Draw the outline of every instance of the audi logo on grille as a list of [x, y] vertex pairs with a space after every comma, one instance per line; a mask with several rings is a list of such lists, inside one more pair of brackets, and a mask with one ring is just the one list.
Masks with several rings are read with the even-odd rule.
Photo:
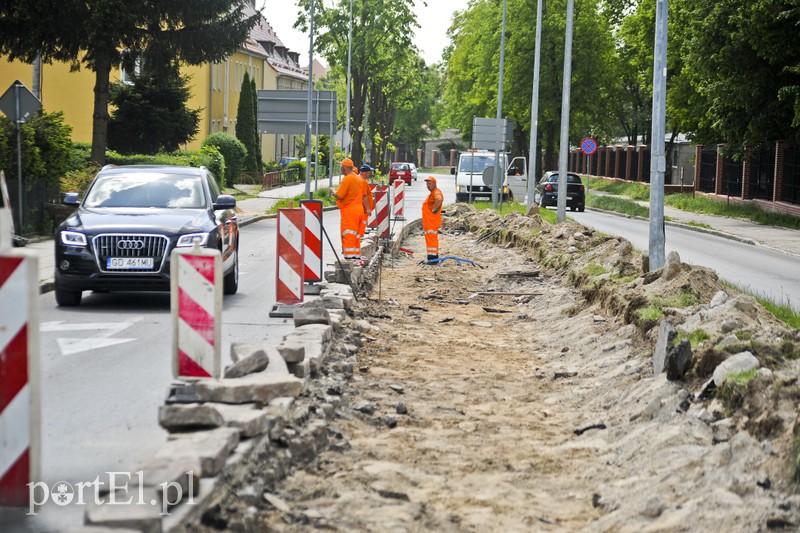
[[116, 245], [117, 248], [123, 250], [139, 250], [144, 248], [145, 244], [143, 240], [119, 240]]

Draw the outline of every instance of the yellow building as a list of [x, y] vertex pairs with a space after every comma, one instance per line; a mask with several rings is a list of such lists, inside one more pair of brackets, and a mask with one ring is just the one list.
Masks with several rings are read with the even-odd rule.
[[[205, 137], [214, 132], [223, 131], [235, 135], [236, 115], [242, 81], [245, 71], [256, 81], [256, 89], [307, 89], [308, 71], [299, 66], [299, 53], [290, 51], [285, 47], [265, 18], [261, 15], [259, 21], [242, 47], [222, 62], [184, 68], [183, 72], [191, 77], [192, 96], [186, 105], [192, 109], [201, 109], [199, 129], [196, 138], [186, 145], [188, 150], [197, 150]], [[77, 72], [70, 72], [69, 65], [64, 63], [42, 64], [39, 82], [41, 99], [44, 109], [50, 112], [63, 111], [66, 123], [73, 128], [72, 137], [74, 141], [91, 142], [95, 74], [85, 68]], [[0, 94], [17, 79], [31, 89], [34, 85], [32, 65], [19, 62], [10, 62], [0, 57]], [[299, 136], [266, 134], [262, 137], [262, 154], [265, 161], [277, 160], [286, 155], [296, 156], [295, 138]], [[125, 79], [125, 73], [114, 69], [110, 79], [115, 82]], [[256, 13], [253, 0], [245, 11], [245, 17]]]

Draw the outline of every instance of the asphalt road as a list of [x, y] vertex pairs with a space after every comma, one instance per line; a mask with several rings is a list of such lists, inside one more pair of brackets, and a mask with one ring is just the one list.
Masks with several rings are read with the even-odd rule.
[[[781, 303], [791, 305], [795, 310], [800, 311], [800, 272], [797, 257], [762, 247], [752, 245], [721, 237], [667, 224], [665, 247], [666, 252], [677, 251], [683, 262], [708, 267], [715, 270], [721, 278], [753, 293]], [[584, 213], [570, 212], [569, 216], [581, 223], [604, 233], [627, 238], [638, 250], [647, 250], [649, 246], [649, 221], [632, 219], [609, 214], [588, 210]]]

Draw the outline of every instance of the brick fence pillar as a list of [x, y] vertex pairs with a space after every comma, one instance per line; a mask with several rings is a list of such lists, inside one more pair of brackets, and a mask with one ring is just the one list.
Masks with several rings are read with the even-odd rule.
[[451, 149], [450, 152], [450, 165], [451, 167], [456, 166], [457, 162], [457, 158], [458, 152], [456, 149]]
[[701, 173], [702, 161], [703, 145], [695, 145], [695, 152], [694, 177], [693, 175], [694, 182], [693, 189], [695, 193], [699, 190], [699, 186]]
[[631, 180], [632, 156], [634, 152], [634, 146], [627, 146], [625, 150], [626, 152], [626, 161], [624, 178], [627, 182]]
[[417, 161], [419, 162], [419, 166], [421, 167], [425, 166], [425, 162], [423, 157], [423, 153], [424, 153], [422, 149], [417, 149]]
[[439, 155], [440, 155], [438, 150], [432, 150], [432, 158], [431, 156], [432, 162], [432, 167], [436, 167], [439, 166]]
[[649, 157], [649, 147], [645, 145], [640, 145], [638, 148], [639, 154], [637, 163], [637, 174], [639, 182], [645, 182], [644, 175], [645, 163], [645, 159]]
[[611, 165], [610, 167], [611, 160], [611, 156], [613, 149], [612, 147], [605, 147], [605, 166], [603, 175], [607, 177], [611, 177]]
[[621, 178], [620, 171], [620, 153], [622, 152], [622, 148], [617, 145], [614, 149], [615, 155], [614, 160], [615, 158], [614, 165], [614, 178]]
[[724, 157], [722, 153], [722, 149], [724, 148], [725, 144], [718, 144], [717, 147], [716, 158], [715, 181], [715, 185], [714, 190], [716, 195], [721, 195], [722, 193], [724, 162]]
[[772, 202], [780, 201], [783, 193], [784, 171], [785, 155], [788, 144], [784, 139], [776, 142], [776, 151], [774, 173], [774, 186]]
[[742, 164], [742, 182], [741, 197], [744, 201], [750, 199], [750, 178], [752, 163], [750, 159], [752, 148], [748, 146], [745, 147], [744, 158]]

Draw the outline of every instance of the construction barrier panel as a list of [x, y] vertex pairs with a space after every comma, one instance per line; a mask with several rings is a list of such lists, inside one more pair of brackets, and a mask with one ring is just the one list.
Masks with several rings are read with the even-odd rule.
[[305, 209], [301, 208], [278, 209], [277, 224], [278, 233], [277, 244], [276, 292], [276, 302], [283, 304], [294, 304], [303, 302], [304, 294], [303, 275], [305, 267], [304, 261]]
[[322, 281], [323, 268], [322, 245], [322, 230], [323, 202], [318, 200], [303, 200], [299, 203], [305, 212], [304, 217], [304, 273], [303, 280], [306, 282], [318, 282]]
[[405, 220], [404, 215], [404, 194], [405, 182], [402, 180], [396, 180], [394, 183], [394, 187], [392, 217], [396, 220]]
[[0, 507], [30, 507], [28, 484], [40, 480], [40, 392], [39, 369], [38, 263], [36, 256], [13, 250], [11, 244], [11, 209], [1, 208], [0, 213]]
[[[377, 207], [373, 210], [368, 217], [367, 226], [370, 228], [377, 228]], [[384, 189], [386, 186], [381, 185], [377, 184], [369, 184], [371, 191], [373, 195], [373, 201], [376, 197], [376, 193]]]
[[222, 264], [220, 251], [195, 246], [191, 248], [176, 248], [171, 254], [171, 306], [173, 329], [173, 340], [172, 361], [173, 375], [177, 378], [219, 378], [221, 374], [221, 363], [222, 277]]
[[379, 191], [376, 187], [375, 203], [376, 219], [377, 235], [379, 239], [389, 239], [389, 187], [385, 186]]

